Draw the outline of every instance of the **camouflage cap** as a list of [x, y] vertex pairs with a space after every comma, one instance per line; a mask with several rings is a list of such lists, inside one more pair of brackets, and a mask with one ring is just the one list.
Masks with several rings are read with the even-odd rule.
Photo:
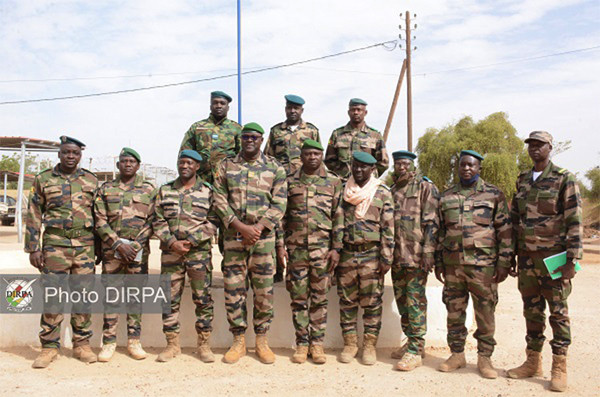
[[314, 140], [310, 139], [309, 139], [304, 140], [301, 150], [302, 149], [317, 149], [323, 151], [324, 149], [322, 145], [318, 142]]
[[479, 161], [483, 161], [484, 160], [484, 156], [477, 152], [473, 150], [462, 150], [460, 153], [460, 157], [467, 156], [467, 155], [470, 156], [477, 158]]
[[287, 102], [298, 105], [303, 105], [305, 104], [305, 100], [301, 97], [296, 95], [290, 94], [289, 95], [285, 95], [285, 98]]
[[182, 158], [189, 158], [194, 160], [198, 162], [202, 162], [202, 157], [199, 153], [194, 150], [188, 149], [187, 149], [180, 152], [179, 156], [180, 160]]
[[261, 134], [262, 135], [264, 134], [264, 130], [258, 123], [254, 122], [251, 122], [244, 125], [242, 131], [240, 132], [256, 132]]
[[141, 162], [141, 158], [139, 154], [134, 149], [126, 147], [124, 147], [121, 151], [119, 155], [120, 157], [124, 157], [129, 156], [134, 158], [139, 162]]
[[360, 162], [367, 164], [372, 165], [376, 164], [376, 159], [370, 154], [365, 152], [359, 151], [354, 151], [353, 154], [353, 159]]
[[362, 105], [367, 106], [367, 102], [362, 99], [358, 98], [351, 98], [349, 102], [349, 106]]
[[78, 146], [83, 149], [86, 145], [82, 142], [74, 138], [67, 136], [64, 135], [59, 137], [60, 143], [61, 145], [66, 144], [74, 144]]
[[217, 97], [223, 98], [227, 100], [229, 104], [231, 101], [232, 103], [232, 97], [226, 93], [222, 91], [215, 91], [211, 92], [211, 99]]
[[546, 131], [534, 131], [529, 134], [529, 137], [523, 142], [528, 143], [532, 140], [536, 140], [541, 142], [548, 143], [551, 145], [553, 144], [553, 138], [551, 134]]
[[417, 155], [415, 153], [405, 150], [400, 150], [392, 153], [392, 156], [394, 160], [404, 159], [408, 159], [412, 161], [416, 160]]

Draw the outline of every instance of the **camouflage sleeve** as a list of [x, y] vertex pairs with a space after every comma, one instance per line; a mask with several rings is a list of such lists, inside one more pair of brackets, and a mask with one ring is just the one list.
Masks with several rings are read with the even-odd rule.
[[265, 213], [264, 216], [257, 221], [271, 231], [279, 224], [285, 213], [287, 206], [287, 179], [285, 169], [277, 163], [277, 169], [271, 190], [271, 198], [269, 208]]
[[236, 155], [240, 152], [241, 148], [241, 129], [235, 133], [235, 146], [234, 150]]
[[165, 218], [163, 209], [162, 205], [163, 193], [163, 185], [160, 189], [156, 197], [154, 207], [155, 209], [153, 217], [152, 226], [155, 235], [168, 247], [172, 244], [177, 241], [177, 238], [171, 233], [168, 222]]
[[191, 229], [187, 239], [191, 242], [192, 246], [197, 247], [202, 243], [210, 239], [217, 233], [217, 229], [219, 221], [218, 218], [211, 208], [207, 217], [206, 221], [201, 224], [192, 231]]
[[518, 245], [519, 228], [520, 220], [520, 216], [518, 208], [518, 204], [516, 196], [519, 191], [520, 187], [520, 176], [517, 180], [515, 193], [512, 198], [510, 209], [511, 224], [512, 230], [512, 243], [515, 248], [514, 254], [516, 253]]
[[582, 259], [583, 252], [581, 239], [583, 234], [582, 217], [582, 202], [580, 192], [574, 175], [569, 173], [565, 179], [564, 187], [560, 191], [559, 201], [561, 199], [564, 210], [564, 223], [566, 230], [567, 259]]
[[107, 204], [105, 200], [105, 196], [104, 185], [97, 192], [94, 202], [94, 211], [95, 227], [96, 233], [105, 244], [109, 245], [113, 249], [117, 248], [119, 240], [119, 236], [112, 229], [108, 221], [108, 211]]
[[421, 224], [423, 235], [423, 258], [426, 259], [433, 260], [437, 244], [437, 238], [439, 230], [439, 217], [438, 210], [440, 194], [435, 185], [431, 183], [421, 183], [421, 201], [422, 205], [421, 210]]
[[179, 151], [186, 150], [188, 149], [195, 150], [197, 149], [195, 143], [194, 134], [194, 130], [193, 125], [192, 125], [185, 134], [181, 144], [180, 147]]
[[443, 215], [441, 209], [441, 200], [442, 196], [440, 193], [440, 201], [438, 202], [437, 215], [439, 222], [439, 226], [437, 239], [435, 249], [435, 268], [443, 267], [443, 262], [442, 253], [443, 255], [442, 243], [445, 238], [446, 232]]
[[285, 247], [284, 236], [284, 222], [282, 222], [276, 227], [275, 232], [276, 240], [275, 244], [276, 248], [283, 248]]
[[320, 136], [320, 134], [318, 128], [315, 127], [314, 140], [320, 143], [321, 143]]
[[381, 175], [388, 169], [389, 165], [389, 158], [386, 147], [385, 148], [385, 143], [381, 137], [377, 143], [376, 154], [376, 158], [377, 162], [376, 167], [379, 175]]
[[332, 206], [332, 222], [331, 245], [331, 249], [342, 249], [343, 245], [344, 221], [344, 216], [341, 204], [342, 198], [342, 184], [341, 179], [335, 187], [334, 196]]
[[45, 206], [45, 197], [44, 197], [39, 179], [39, 176], [36, 176], [32, 188], [29, 199], [27, 215], [26, 216], [26, 226], [24, 248], [25, 252], [32, 253], [41, 250], [40, 238], [42, 223], [42, 216]]
[[337, 152], [335, 147], [336, 141], [336, 135], [335, 130], [331, 136], [328, 143], [324, 160], [324, 164], [326, 165], [328, 169], [335, 172], [337, 168], [335, 168], [338, 161], [338, 157]]
[[266, 155], [273, 156], [274, 158], [274, 151], [272, 147], [273, 128], [271, 128], [263, 153]]
[[385, 192], [383, 199], [383, 206], [380, 221], [380, 243], [381, 249], [380, 253], [381, 261], [387, 266], [391, 266], [393, 262], [393, 254], [395, 242], [394, 235], [394, 209], [392, 196], [390, 191], [384, 188]]
[[152, 223], [153, 223], [155, 216], [155, 208], [158, 189], [154, 189], [150, 196], [150, 201], [149, 214], [144, 225], [136, 237], [134, 242], [130, 245], [137, 251], [138, 251], [148, 244], [148, 242], [152, 235], [153, 231]]
[[226, 170], [228, 161], [226, 160], [220, 163], [218, 172], [215, 176], [213, 187], [213, 208], [215, 213], [220, 219], [225, 228], [229, 228], [229, 225], [232, 223], [236, 216], [233, 210], [229, 205], [228, 198], [228, 185], [226, 176], [227, 174]]
[[515, 245], [512, 236], [512, 226], [511, 217], [506, 199], [503, 193], [500, 191], [497, 197], [497, 206], [493, 221], [496, 237], [497, 250], [498, 254], [497, 267], [509, 268], [511, 265], [511, 260], [513, 256]]

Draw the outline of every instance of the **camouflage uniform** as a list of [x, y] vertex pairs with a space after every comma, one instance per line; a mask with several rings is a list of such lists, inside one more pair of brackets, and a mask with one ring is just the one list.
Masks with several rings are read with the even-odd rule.
[[[65, 175], [60, 172], [60, 164], [53, 168], [46, 170], [36, 176], [32, 187], [26, 221], [25, 252], [30, 253], [42, 251], [45, 274], [94, 274], [95, 257], [93, 227], [94, 223], [93, 212], [93, 203], [98, 181], [94, 174], [82, 168], [78, 168], [72, 175]], [[44, 313], [41, 317], [41, 325], [40, 340], [43, 348], [58, 348], [60, 344], [60, 326], [64, 315], [60, 313]], [[73, 329], [73, 347], [88, 344], [92, 335], [91, 326], [91, 314], [73, 313], [71, 317], [71, 325]], [[45, 228], [42, 243], [40, 239], [42, 224]]]
[[478, 342], [478, 354], [488, 357], [492, 354], [496, 343], [494, 339], [495, 323], [494, 311], [498, 300], [497, 284], [493, 280], [496, 268], [500, 267], [509, 268], [514, 248], [512, 241], [511, 224], [508, 206], [501, 190], [479, 178], [473, 186], [463, 188], [459, 183], [443, 192], [440, 199], [440, 218], [439, 243], [436, 255], [436, 266], [444, 266], [445, 284], [443, 290], [443, 300], [448, 310], [447, 325], [447, 341], [453, 354], [464, 352], [464, 346], [468, 331], [465, 326], [466, 310], [470, 292], [472, 298], [477, 326], [474, 336]]
[[394, 239], [394, 215], [392, 194], [387, 186], [379, 185], [369, 208], [362, 219], [355, 218], [355, 206], [343, 200], [341, 206], [344, 218], [343, 247], [340, 258], [340, 262], [336, 270], [338, 293], [340, 300], [340, 324], [344, 335], [357, 333], [357, 316], [359, 306], [363, 308], [363, 319], [364, 333], [378, 336], [381, 325], [383, 285], [383, 279], [380, 275], [380, 264], [391, 266], [393, 261]]
[[[179, 178], [173, 181], [161, 186], [155, 200], [154, 220], [152, 224], [155, 234], [161, 241], [160, 247], [162, 251], [161, 260], [161, 274], [171, 275], [171, 314], [163, 314], [163, 332], [179, 333], [180, 329], [179, 317], [180, 305], [184, 287], [186, 272], [189, 277], [196, 317], [195, 327], [197, 332], [208, 332], [212, 331], [213, 307], [213, 302], [211, 294], [212, 270], [212, 251], [211, 238], [215, 235], [217, 219], [211, 212], [213, 195], [209, 184], [197, 178], [194, 187], [186, 190]], [[168, 248], [177, 240], [188, 240], [191, 244], [191, 248], [183, 257]]]
[[[215, 178], [214, 209], [224, 225], [224, 254], [223, 269], [226, 311], [231, 332], [235, 335], [244, 334], [247, 327], [246, 299], [249, 279], [254, 293], [254, 307], [253, 316], [254, 330], [256, 334], [264, 334], [268, 331], [273, 315], [273, 288], [275, 236], [274, 228], [280, 221], [286, 209], [287, 189], [286, 177], [284, 168], [272, 158], [263, 154], [251, 163], [244, 160], [241, 153], [234, 157], [225, 159], [221, 164]], [[259, 223], [265, 226], [261, 238], [253, 246], [243, 246], [241, 237], [231, 225], [236, 218], [245, 224], [252, 225]]]
[[427, 328], [427, 308], [426, 287], [428, 272], [427, 264], [433, 265], [439, 226], [438, 210], [439, 198], [439, 193], [434, 184], [420, 177], [413, 177], [404, 183], [398, 182], [391, 188], [394, 202], [395, 243], [394, 256], [394, 263], [392, 267], [392, 279], [397, 306], [401, 317], [401, 324], [403, 332], [408, 338], [408, 351], [413, 354], [422, 355], [425, 344], [424, 338]]
[[[327, 321], [327, 294], [330, 281], [326, 256], [331, 249], [341, 249], [344, 220], [340, 205], [342, 186], [342, 181], [322, 165], [317, 174], [308, 176], [300, 169], [288, 177], [288, 195], [287, 210], [282, 222], [285, 233], [285, 246], [289, 255], [286, 279], [286, 285], [291, 297], [291, 305], [297, 345], [322, 345]], [[277, 240], [277, 245], [283, 247], [283, 238]]]
[[582, 205], [579, 189], [574, 175], [550, 162], [537, 180], [533, 181], [531, 169], [520, 174], [517, 183], [517, 191], [512, 202], [511, 214], [517, 247], [519, 269], [518, 276], [518, 284], [523, 300], [527, 331], [526, 340], [528, 349], [541, 353], [544, 341], [545, 313], [546, 301], [550, 311], [549, 321], [553, 331], [553, 339], [550, 343], [554, 355], [566, 355], [571, 339], [567, 300], [572, 288], [570, 280], [552, 280], [542, 260], [554, 254], [566, 251], [569, 259], [577, 260], [582, 258]]
[[220, 121], [217, 122], [211, 113], [208, 118], [194, 123], [189, 128], [184, 137], [180, 147], [180, 151], [187, 149], [195, 150], [204, 158], [209, 159], [209, 162], [203, 162], [198, 173], [205, 181], [212, 183], [214, 178], [213, 172], [217, 169], [219, 164], [224, 158], [237, 154], [240, 150], [240, 136], [242, 127], [236, 122], [225, 117]]
[[389, 160], [385, 144], [381, 135], [378, 131], [366, 125], [360, 129], [354, 129], [349, 123], [344, 126], [334, 130], [328, 143], [324, 162], [328, 169], [332, 171], [345, 181], [351, 176], [351, 167], [352, 153], [355, 151], [363, 151], [372, 155], [377, 161], [376, 167], [378, 175], [382, 175], [387, 169], [389, 165]]
[[274, 157], [285, 168], [287, 176], [295, 173], [302, 165], [300, 158], [302, 143], [307, 139], [311, 139], [320, 142], [319, 131], [313, 124], [300, 120], [300, 124], [294, 130], [284, 122], [277, 124], [271, 128], [269, 137], [265, 146], [264, 154]]
[[[152, 202], [155, 194], [155, 188], [152, 183], [144, 180], [142, 176], [136, 175], [132, 182], [124, 184], [119, 177], [112, 181], [104, 183], [99, 190], [95, 200], [95, 210], [96, 232], [102, 240], [103, 274], [148, 274], [149, 238], [152, 232], [151, 225], [148, 220], [153, 214]], [[132, 247], [138, 251], [143, 248], [142, 259], [139, 263], [124, 263], [119, 259], [115, 257], [116, 248], [121, 244], [121, 238], [136, 242]], [[115, 343], [119, 314], [105, 313], [103, 325], [103, 344]], [[128, 339], [139, 339], [141, 331], [141, 314], [127, 314], [127, 321]]]

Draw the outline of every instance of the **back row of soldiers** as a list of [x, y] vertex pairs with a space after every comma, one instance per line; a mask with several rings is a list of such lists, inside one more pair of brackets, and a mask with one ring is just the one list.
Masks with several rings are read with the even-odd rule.
[[[381, 325], [383, 278], [390, 267], [402, 326], [408, 341], [393, 353], [398, 370], [409, 371], [421, 365], [425, 350], [427, 274], [434, 268], [436, 277], [444, 283], [443, 299], [448, 311], [448, 341], [452, 354], [438, 369], [448, 372], [465, 366], [464, 347], [467, 331], [464, 325], [469, 292], [473, 299], [477, 325], [478, 367], [483, 377], [494, 378], [498, 375], [489, 360], [494, 348], [494, 310], [498, 299], [497, 286], [510, 273], [516, 276], [515, 253], [519, 256], [518, 276], [527, 328], [527, 361], [507, 374], [516, 378], [541, 375], [545, 301], [551, 312], [553, 362], [551, 387], [557, 391], [566, 389], [566, 355], [570, 334], [566, 300], [570, 292], [575, 260], [581, 257], [581, 201], [573, 175], [549, 162], [553, 139], [547, 132], [534, 131], [526, 141], [535, 168], [521, 174], [510, 211], [501, 190], [479, 178], [483, 156], [468, 149], [460, 153], [458, 168], [460, 182], [440, 194], [427, 178], [416, 175], [414, 163], [417, 155], [407, 151], [393, 152], [394, 166], [389, 190], [377, 177], [388, 168], [388, 158], [382, 136], [364, 123], [367, 102], [354, 98], [349, 105], [350, 122], [332, 133], [324, 160], [317, 128], [301, 119], [305, 100], [293, 95], [286, 96], [286, 121], [272, 127], [264, 153], [260, 152], [264, 131], [256, 122], [243, 127], [226, 118], [231, 98], [223, 92], [212, 92], [210, 118], [193, 124], [184, 137], [178, 161], [178, 178], [156, 191], [136, 174], [141, 159], [135, 151], [125, 148], [119, 158], [120, 178], [102, 185], [94, 199], [96, 180], [93, 174], [78, 167], [82, 144], [73, 138], [61, 137], [60, 164], [36, 176], [27, 223], [26, 249], [32, 264], [45, 272], [94, 273], [92, 204], [95, 200], [95, 228], [103, 243], [103, 272], [147, 273], [148, 238], [152, 232], [162, 241], [161, 273], [172, 275], [172, 312], [162, 317], [167, 346], [157, 359], [165, 362], [180, 353], [178, 312], [186, 272], [189, 277], [196, 309], [199, 355], [204, 362], [215, 361], [209, 345], [213, 311], [210, 290], [212, 270], [211, 239], [220, 226], [224, 260], [222, 266], [227, 314], [234, 342], [222, 360], [231, 364], [246, 354], [246, 292], [250, 283], [254, 293], [253, 327], [256, 334], [256, 353], [263, 363], [275, 362], [266, 337], [273, 314], [274, 250], [280, 270], [287, 264], [286, 285], [292, 299], [293, 320], [296, 331], [296, 350], [291, 360], [302, 364], [310, 355], [316, 364], [327, 361], [322, 347], [327, 314], [327, 292], [332, 276], [336, 274], [344, 347], [339, 361], [350, 362], [358, 352], [357, 312], [362, 306], [364, 330], [361, 361], [367, 365], [376, 363], [375, 347]], [[61, 315], [42, 315], [42, 350], [33, 367], [46, 367], [58, 354]], [[89, 315], [72, 315], [74, 355], [89, 363], [97, 360], [88, 343], [91, 336]], [[109, 361], [115, 349], [116, 315], [106, 314], [100, 360]], [[139, 343], [140, 317], [128, 316], [128, 352], [138, 360], [147, 356]], [[567, 264], [562, 267], [562, 277], [553, 281], [542, 263], [544, 257], [567, 250]], [[140, 249], [145, 254], [139, 264], [133, 261]], [[43, 245], [39, 240], [42, 221], [45, 226]]]

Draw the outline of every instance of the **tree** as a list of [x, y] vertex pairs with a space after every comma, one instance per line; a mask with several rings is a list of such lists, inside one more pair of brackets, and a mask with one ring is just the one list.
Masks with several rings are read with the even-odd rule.
[[585, 173], [586, 178], [590, 180], [591, 184], [591, 188], [586, 190], [586, 194], [587, 198], [592, 199], [590, 200], [596, 201], [600, 200], [600, 166], [596, 166]]

